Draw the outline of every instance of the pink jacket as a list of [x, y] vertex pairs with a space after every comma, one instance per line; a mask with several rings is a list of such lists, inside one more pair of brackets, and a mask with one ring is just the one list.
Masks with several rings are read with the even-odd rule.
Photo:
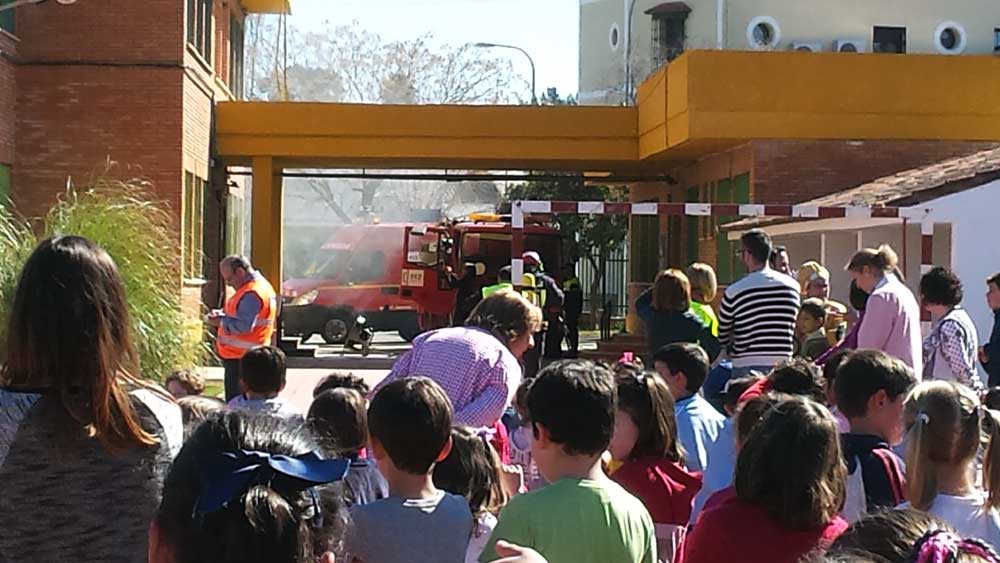
[[919, 379], [922, 374], [922, 339], [920, 321], [920, 309], [913, 294], [895, 275], [888, 274], [878, 284], [867, 301], [864, 319], [860, 326], [858, 337], [858, 349], [871, 349], [880, 350], [901, 360], [912, 368]]

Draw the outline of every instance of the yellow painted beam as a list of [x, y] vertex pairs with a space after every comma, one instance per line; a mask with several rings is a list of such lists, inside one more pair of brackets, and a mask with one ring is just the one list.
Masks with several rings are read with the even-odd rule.
[[246, 13], [273, 14], [291, 14], [291, 0], [239, 0]]
[[635, 168], [638, 164], [637, 108], [604, 107], [446, 106], [409, 106], [309, 103], [261, 103], [229, 102], [218, 104], [217, 143], [220, 155], [232, 162], [244, 162], [256, 155], [272, 155], [284, 166], [483, 169], [564, 169], [569, 170]]
[[487, 169], [643, 172], [660, 172], [664, 162], [691, 161], [754, 139], [967, 140], [1000, 140], [1000, 105], [995, 100], [1000, 88], [1000, 57], [777, 52], [691, 51], [671, 62], [637, 89], [638, 107], [436, 106], [391, 106], [309, 103], [224, 102], [218, 105], [217, 144], [220, 156], [229, 164], [248, 164], [257, 155], [273, 156], [275, 167]]
[[668, 73], [668, 150], [695, 140], [810, 139], [1000, 140], [1000, 104], [996, 104], [996, 92], [1000, 92], [1000, 59], [992, 56], [963, 56], [856, 54], [778, 52], [768, 53], [694, 51], [672, 64]]
[[282, 281], [283, 214], [283, 201], [281, 169], [274, 166], [273, 157], [253, 157], [252, 164], [251, 259], [253, 264], [271, 283], [276, 288], [280, 288]]

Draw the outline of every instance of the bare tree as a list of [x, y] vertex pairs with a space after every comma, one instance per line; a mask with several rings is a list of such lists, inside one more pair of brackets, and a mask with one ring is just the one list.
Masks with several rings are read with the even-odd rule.
[[[526, 91], [524, 79], [514, 73], [509, 59], [488, 56], [488, 52], [466, 45], [459, 46], [437, 45], [429, 33], [407, 41], [385, 41], [378, 35], [362, 29], [356, 22], [349, 26], [336, 26], [327, 21], [321, 32], [304, 32], [293, 27], [288, 28], [287, 68], [282, 68], [284, 57], [281, 41], [280, 21], [255, 17], [248, 31], [247, 53], [251, 96], [260, 99], [283, 99], [284, 87], [292, 100], [370, 103], [430, 104], [518, 103], [522, 101], [517, 93]], [[287, 73], [287, 87], [281, 82]]]

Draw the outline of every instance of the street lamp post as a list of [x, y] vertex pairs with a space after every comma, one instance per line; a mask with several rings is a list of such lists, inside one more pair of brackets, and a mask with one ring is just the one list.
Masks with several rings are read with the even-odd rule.
[[531, 97], [533, 105], [537, 105], [536, 72], [535, 64], [532, 58], [528, 52], [521, 48], [516, 46], [503, 44], [488, 43], [480, 42], [473, 45], [478, 48], [500, 48], [517, 50], [527, 57], [531, 66], [532, 77], [531, 82], [532, 95]]

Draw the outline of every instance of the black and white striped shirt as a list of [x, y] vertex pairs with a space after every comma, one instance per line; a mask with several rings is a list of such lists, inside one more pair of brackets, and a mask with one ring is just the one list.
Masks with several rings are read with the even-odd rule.
[[800, 303], [800, 288], [792, 277], [766, 267], [761, 270], [750, 274], [726, 289], [719, 312], [719, 340], [727, 349], [734, 368], [764, 366], [772, 366], [791, 358], [794, 350], [794, 329]]

